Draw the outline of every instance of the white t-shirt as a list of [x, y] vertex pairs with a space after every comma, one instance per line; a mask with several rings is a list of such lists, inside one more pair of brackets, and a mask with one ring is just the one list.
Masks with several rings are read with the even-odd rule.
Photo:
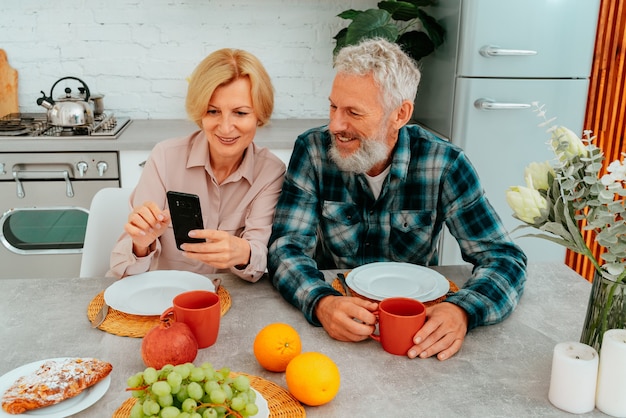
[[378, 198], [381, 192], [384, 181], [390, 170], [390, 165], [385, 168], [385, 170], [376, 176], [370, 176], [366, 174], [365, 175], [371, 190], [373, 194], [376, 199]]

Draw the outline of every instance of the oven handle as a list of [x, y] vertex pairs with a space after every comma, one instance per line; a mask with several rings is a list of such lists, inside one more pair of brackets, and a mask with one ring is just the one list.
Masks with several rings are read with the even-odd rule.
[[66, 186], [66, 195], [70, 198], [74, 197], [74, 193], [70, 178], [70, 174], [67, 170], [51, 171], [35, 171], [13, 170], [13, 177], [16, 182], [17, 188], [16, 193], [18, 198], [25, 198], [25, 191], [21, 180], [30, 179], [61, 179], [65, 180]]

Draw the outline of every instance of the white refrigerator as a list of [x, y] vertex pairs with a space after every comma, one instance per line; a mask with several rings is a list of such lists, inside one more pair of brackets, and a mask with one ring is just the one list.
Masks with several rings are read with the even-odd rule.
[[[446, 40], [443, 46], [421, 61], [422, 78], [415, 104], [414, 120], [423, 127], [463, 148], [479, 173], [487, 196], [513, 237], [532, 261], [564, 261], [565, 251], [563, 247], [537, 238], [518, 238], [524, 231], [511, 232], [519, 224], [505, 200], [505, 192], [509, 186], [524, 185], [523, 170], [530, 162], [548, 160], [554, 157], [547, 144], [548, 135], [543, 128], [537, 126], [541, 121], [529, 106], [534, 101], [545, 105], [549, 116], [557, 117], [557, 123], [568, 127], [578, 134], [582, 133], [593, 55], [600, 0], [439, 0], [439, 5], [429, 10], [446, 28]], [[463, 264], [455, 239], [445, 230], [440, 257], [440, 264]]]

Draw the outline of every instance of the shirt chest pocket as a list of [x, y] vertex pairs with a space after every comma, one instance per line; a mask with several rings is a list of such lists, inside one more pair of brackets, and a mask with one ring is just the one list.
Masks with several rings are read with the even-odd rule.
[[355, 205], [347, 203], [340, 202], [324, 201], [322, 209], [322, 218], [320, 226], [322, 230], [324, 245], [333, 253], [341, 257], [349, 257], [357, 253], [359, 246], [358, 239], [358, 227], [361, 222], [361, 217]]
[[434, 225], [436, 213], [433, 211], [422, 211], [395, 211], [390, 214], [391, 231], [390, 238], [390, 242], [394, 256], [401, 260], [413, 260], [425, 256], [431, 252]]

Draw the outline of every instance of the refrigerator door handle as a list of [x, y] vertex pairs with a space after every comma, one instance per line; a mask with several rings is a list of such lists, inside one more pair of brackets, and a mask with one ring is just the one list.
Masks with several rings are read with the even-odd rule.
[[531, 107], [531, 104], [521, 103], [504, 103], [496, 102], [495, 100], [486, 98], [479, 98], [474, 103], [474, 107], [480, 110], [509, 110], [526, 109]]
[[487, 57], [510, 56], [528, 56], [537, 55], [538, 52], [534, 50], [526, 50], [508, 49], [504, 49], [497, 46], [491, 45], [487, 45], [480, 48], [479, 52], [482, 56]]

